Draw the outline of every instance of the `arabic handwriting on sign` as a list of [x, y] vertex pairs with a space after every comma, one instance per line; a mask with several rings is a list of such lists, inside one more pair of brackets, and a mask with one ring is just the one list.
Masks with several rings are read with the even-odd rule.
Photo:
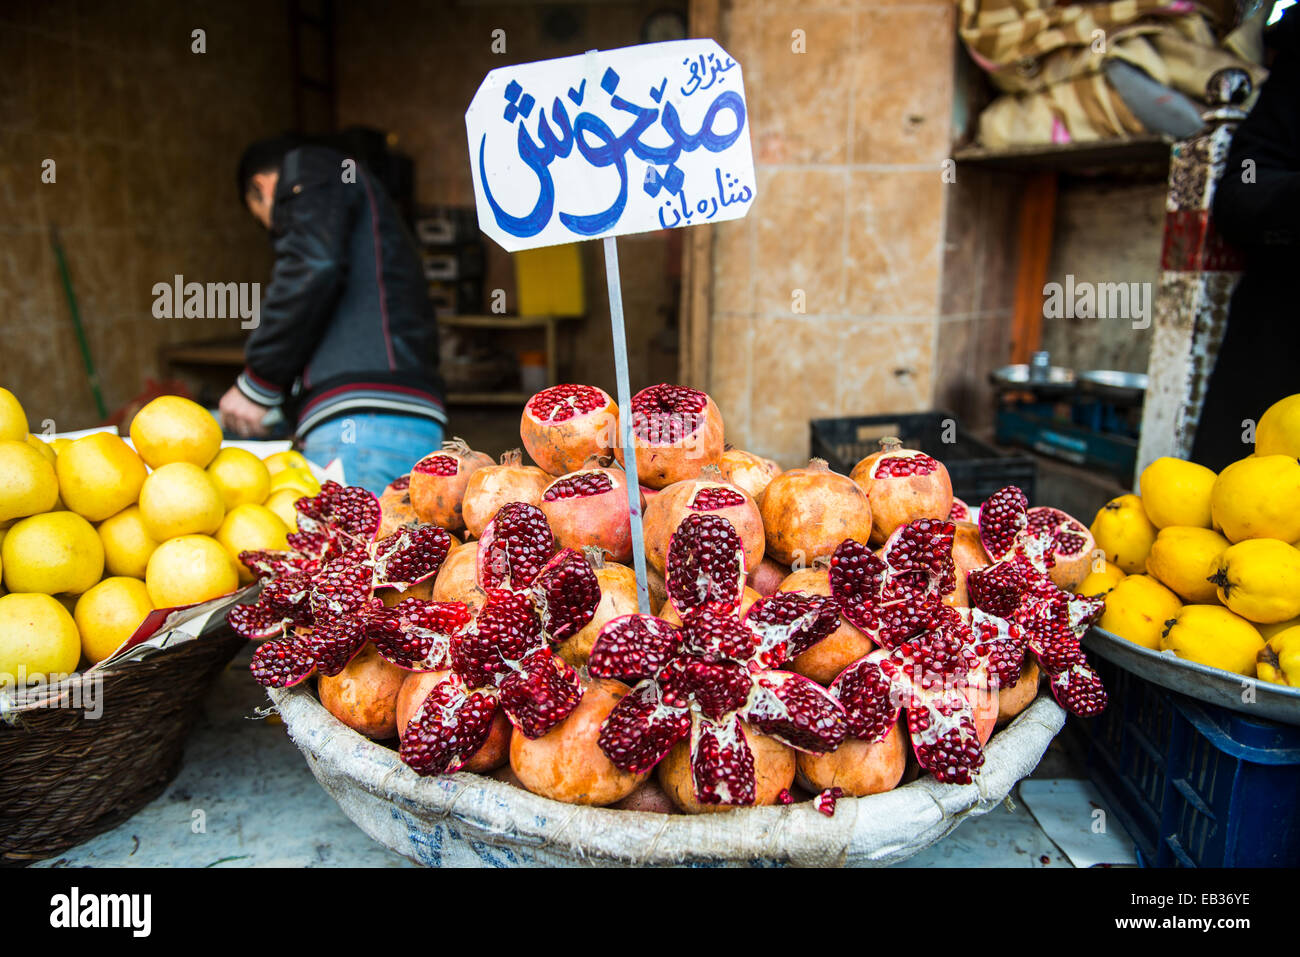
[[720, 58], [711, 52], [706, 55], [702, 54], [682, 61], [683, 65], [688, 67], [690, 78], [681, 89], [682, 96], [689, 96], [698, 91], [708, 89], [724, 79], [721, 75], [734, 67], [736, 63], [728, 57]]
[[[736, 177], [715, 167], [714, 172], [717, 194], [703, 198], [693, 204], [688, 201], [684, 189], [668, 189], [672, 195], [662, 203], [658, 211], [658, 218], [662, 228], [672, 228], [683, 224], [690, 225], [698, 213], [704, 221], [712, 220], [720, 210], [737, 203], [746, 204], [753, 196], [753, 190], [748, 186], [735, 190], [740, 183]], [[665, 212], [670, 212], [674, 217], [673, 222], [667, 222]], [[647, 185], [650, 180], [651, 167], [647, 172]]]
[[[613, 68], [608, 68], [599, 83], [612, 108], [633, 118], [619, 134], [595, 112], [582, 111], [571, 121], [567, 106], [558, 96], [553, 99], [549, 113], [514, 79], [505, 88], [504, 120], [517, 126], [516, 146], [519, 158], [539, 181], [536, 205], [522, 217], [509, 214], [493, 196], [487, 175], [486, 132], [480, 139], [478, 162], [483, 191], [499, 227], [515, 237], [528, 238], [543, 231], [555, 215], [555, 184], [549, 167], [554, 160], [568, 158], [574, 149], [594, 168], [613, 167], [619, 175], [619, 191], [607, 209], [587, 215], [558, 211], [558, 219], [569, 230], [580, 235], [597, 235], [616, 225], [628, 202], [628, 154], [651, 165], [644, 186], [653, 198], [662, 187], [680, 197], [684, 174], [674, 165], [681, 155], [701, 148], [719, 154], [733, 145], [745, 131], [746, 109], [742, 95], [730, 89], [719, 93], [708, 107], [696, 132], [684, 130], [679, 112], [670, 101], [661, 107], [639, 106], [616, 93], [621, 78]], [[708, 77], [708, 86], [697, 85], [690, 92], [711, 87], [725, 71], [735, 66], [734, 61], [708, 54], [690, 62], [693, 76]], [[697, 213], [711, 219], [720, 208], [741, 200], [725, 191], [718, 171], [718, 197], [700, 201], [694, 213], [681, 206], [687, 220]], [[655, 125], [667, 135], [668, 145], [655, 146], [642, 138]], [[576, 88], [568, 87], [567, 97], [576, 106], [583, 104], [586, 80]], [[667, 83], [667, 77], [647, 92], [656, 103], [662, 102]], [[734, 126], [729, 132], [716, 132], [722, 114], [730, 113]], [[536, 137], [530, 135], [525, 124], [537, 106]], [[662, 177], [652, 167], [656, 165], [668, 166]], [[753, 192], [744, 186], [745, 201]]]

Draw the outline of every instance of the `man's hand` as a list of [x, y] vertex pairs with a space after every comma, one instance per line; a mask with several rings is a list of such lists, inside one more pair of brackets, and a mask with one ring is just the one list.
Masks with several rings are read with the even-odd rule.
[[269, 409], [250, 400], [236, 387], [232, 386], [221, 398], [219, 408], [221, 423], [224, 428], [243, 438], [254, 438], [268, 435], [268, 430], [263, 424], [263, 419]]

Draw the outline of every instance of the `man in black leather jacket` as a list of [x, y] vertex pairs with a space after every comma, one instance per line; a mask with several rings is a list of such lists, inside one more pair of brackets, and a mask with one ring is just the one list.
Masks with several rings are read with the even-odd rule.
[[306, 457], [321, 465], [341, 458], [347, 482], [378, 491], [440, 445], [446, 420], [438, 361], [437, 329], [418, 252], [386, 192], [363, 165], [332, 149], [280, 139], [253, 143], [242, 158], [237, 176], [242, 198], [255, 217], [270, 231], [275, 258], [271, 280], [263, 292], [259, 324], [250, 334], [245, 347], [245, 369], [219, 403], [223, 426], [243, 437], [266, 435], [268, 417], [278, 408], [295, 426], [295, 436]]

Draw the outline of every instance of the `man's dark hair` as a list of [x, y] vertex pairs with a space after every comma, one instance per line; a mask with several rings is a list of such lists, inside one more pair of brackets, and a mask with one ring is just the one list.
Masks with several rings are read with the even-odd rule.
[[297, 137], [287, 134], [256, 141], [248, 146], [239, 160], [237, 171], [237, 185], [241, 202], [245, 202], [252, 187], [252, 179], [256, 174], [277, 171], [281, 168], [285, 155], [301, 144]]

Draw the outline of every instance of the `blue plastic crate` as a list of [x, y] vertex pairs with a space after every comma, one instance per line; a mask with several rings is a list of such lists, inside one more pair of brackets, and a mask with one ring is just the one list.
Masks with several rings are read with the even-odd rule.
[[1294, 866], [1300, 863], [1300, 728], [1252, 718], [1178, 695], [1098, 658], [1093, 659], [1110, 693], [1111, 706], [1097, 719], [1071, 719], [1088, 740], [1087, 766], [1092, 779], [1137, 844], [1140, 861], [1151, 866]]

